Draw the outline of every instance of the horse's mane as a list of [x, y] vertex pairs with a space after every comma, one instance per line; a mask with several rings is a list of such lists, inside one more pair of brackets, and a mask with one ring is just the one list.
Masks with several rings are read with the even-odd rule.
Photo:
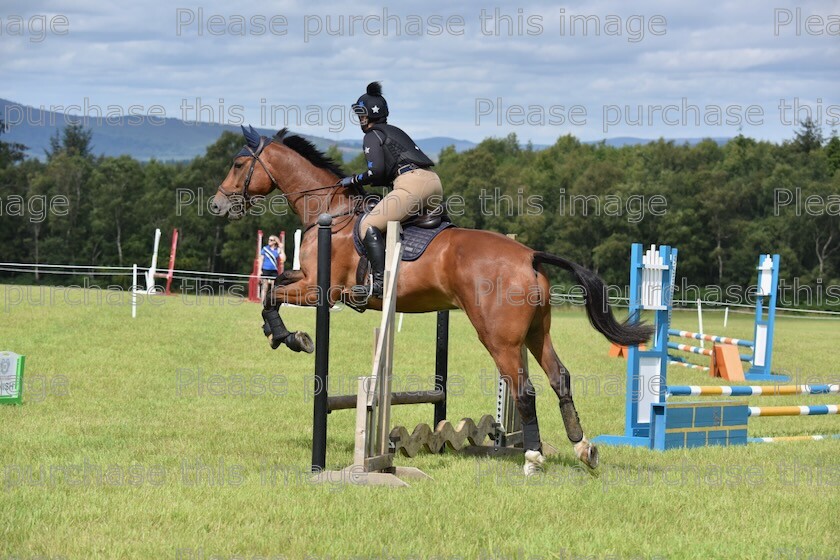
[[297, 135], [288, 135], [288, 128], [283, 128], [275, 135], [274, 140], [288, 147], [303, 157], [315, 166], [329, 171], [338, 177], [343, 177], [345, 174], [340, 164], [335, 161], [316, 148], [314, 144], [302, 137]]

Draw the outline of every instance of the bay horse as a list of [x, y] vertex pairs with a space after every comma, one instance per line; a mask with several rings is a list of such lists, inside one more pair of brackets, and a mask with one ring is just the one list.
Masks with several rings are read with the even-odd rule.
[[[440, 232], [417, 261], [402, 263], [397, 288], [397, 312], [413, 313], [460, 309], [466, 314], [510, 389], [522, 421], [525, 442], [526, 474], [541, 471], [542, 461], [534, 388], [527, 376], [520, 349], [524, 343], [544, 371], [558, 399], [566, 431], [578, 459], [591, 469], [598, 465], [598, 449], [585, 438], [572, 398], [570, 374], [557, 356], [550, 337], [551, 313], [548, 278], [542, 265], [555, 265], [570, 271], [585, 292], [585, 310], [591, 325], [611, 342], [622, 345], [638, 345], [650, 339], [652, 327], [638, 323], [619, 323], [611, 312], [604, 283], [595, 273], [567, 259], [529, 248], [505, 235], [486, 231], [452, 227]], [[313, 228], [321, 212], [333, 215], [330, 305], [355, 283], [359, 258], [352, 239], [353, 223], [361, 216], [359, 193], [338, 184], [342, 171], [305, 139], [282, 130], [273, 138], [261, 137], [253, 128], [243, 129], [247, 141], [209, 205], [213, 214], [240, 219], [257, 198], [266, 196], [274, 189], [280, 190], [305, 227], [300, 250], [300, 270], [283, 272], [264, 302], [264, 330], [273, 349], [283, 344], [296, 351], [312, 352], [314, 347], [308, 333], [288, 331], [279, 316], [279, 304], [316, 305], [317, 235]], [[381, 301], [372, 299], [368, 308], [381, 309]]]

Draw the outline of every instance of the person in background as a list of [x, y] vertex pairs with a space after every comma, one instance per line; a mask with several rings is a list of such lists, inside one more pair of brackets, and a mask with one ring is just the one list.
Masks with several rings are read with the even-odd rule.
[[261, 271], [261, 287], [260, 300], [264, 298], [267, 291], [273, 288], [274, 282], [285, 259], [285, 254], [280, 246], [279, 239], [277, 236], [271, 235], [268, 240], [268, 244], [262, 248], [259, 258], [259, 268]]

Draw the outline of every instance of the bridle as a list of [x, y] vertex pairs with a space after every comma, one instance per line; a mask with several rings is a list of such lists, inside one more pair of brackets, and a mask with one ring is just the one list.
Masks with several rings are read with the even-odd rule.
[[[246, 176], [241, 196], [242, 196], [246, 204], [251, 200], [248, 191], [257, 162], [261, 165], [271, 182], [272, 187], [282, 191], [278, 183], [266, 165], [260, 158], [260, 156], [265, 148], [271, 141], [266, 142], [267, 138], [261, 137], [256, 150], [253, 150], [249, 145], [244, 146], [242, 151], [237, 155], [235, 159], [246, 155], [252, 158], [251, 164]], [[227, 192], [221, 185], [217, 188], [225, 197], [229, 198], [235, 195], [240, 196], [239, 192]], [[247, 149], [247, 153], [242, 153], [246, 151]]]

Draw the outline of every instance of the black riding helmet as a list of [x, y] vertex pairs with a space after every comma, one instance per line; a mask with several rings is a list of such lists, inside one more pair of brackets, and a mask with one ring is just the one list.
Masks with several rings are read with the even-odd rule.
[[366, 93], [361, 96], [352, 106], [354, 113], [359, 117], [367, 117], [368, 121], [375, 122], [385, 120], [389, 114], [386, 100], [382, 95], [382, 88], [380, 82], [371, 82], [366, 89]]

